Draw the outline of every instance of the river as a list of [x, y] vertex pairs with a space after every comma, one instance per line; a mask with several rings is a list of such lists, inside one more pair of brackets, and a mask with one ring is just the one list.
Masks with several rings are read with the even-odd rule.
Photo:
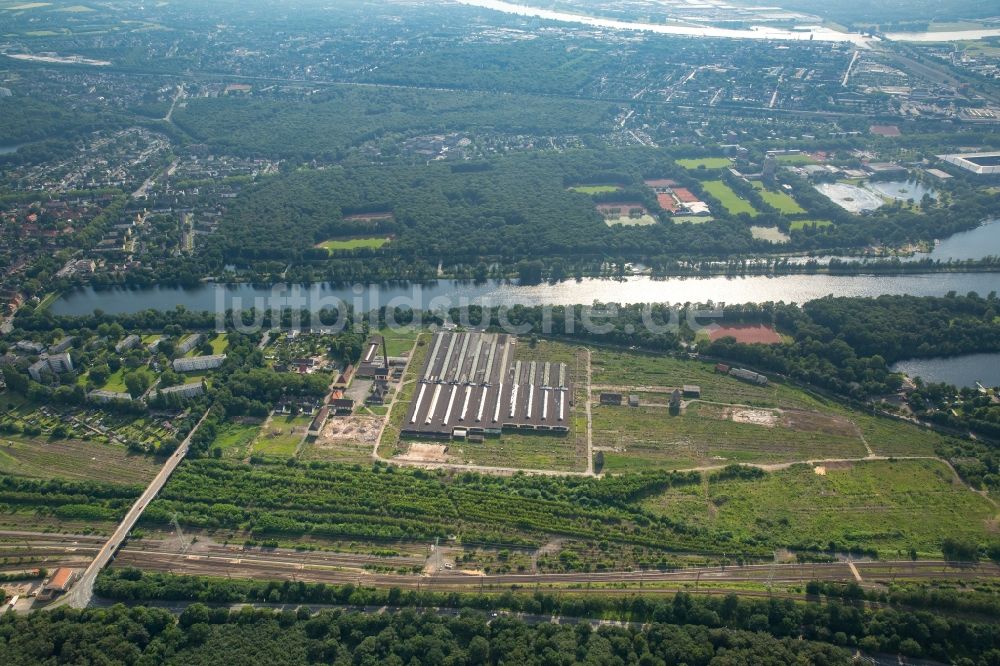
[[313, 311], [336, 306], [339, 302], [351, 305], [360, 312], [377, 307], [411, 307], [428, 310], [467, 304], [513, 306], [591, 304], [596, 301], [623, 303], [741, 303], [777, 301], [801, 303], [831, 294], [842, 296], [875, 296], [883, 294], [943, 295], [950, 291], [959, 293], [1000, 291], [1000, 273], [937, 273], [914, 275], [803, 275], [653, 279], [643, 276], [633, 276], [620, 281], [595, 279], [525, 286], [492, 280], [481, 284], [451, 280], [442, 280], [428, 284], [339, 287], [318, 284], [308, 287], [255, 287], [251, 285], [205, 285], [189, 289], [158, 287], [142, 289], [119, 289], [98, 291], [86, 288], [70, 292], [53, 303], [49, 309], [56, 315], [85, 315], [99, 309], [110, 314], [130, 313], [148, 309], [169, 310], [180, 304], [189, 310], [218, 312], [233, 307], [239, 309], [284, 307], [305, 308]]
[[729, 29], [710, 26], [693, 26], [632, 22], [550, 10], [497, 0], [456, 0], [457, 3], [528, 17], [556, 21], [574, 23], [595, 27], [621, 30], [650, 32], [669, 35], [742, 39], [759, 39], [809, 41], [850, 42], [862, 46], [867, 46], [871, 40], [859, 34], [841, 32], [819, 26], [804, 26], [800, 29], [785, 29], [766, 26], [753, 26], [748, 29]]
[[[794, 29], [786, 29], [767, 26], [753, 26], [747, 29], [729, 29], [710, 26], [694, 26], [624, 21], [580, 14], [556, 11], [498, 0], [454, 0], [460, 4], [478, 7], [526, 17], [579, 24], [595, 27], [673, 35], [741, 39], [757, 39], [807, 41], [848, 42], [861, 47], [868, 47], [878, 39], [855, 33], [847, 33], [816, 25], [800, 26]], [[990, 29], [937, 32], [904, 32], [887, 34], [886, 38], [895, 41], [937, 42], [975, 40], [1000, 35], [1000, 30]]]
[[892, 371], [903, 372], [912, 377], [920, 377], [926, 382], [937, 383], [941, 382], [958, 386], [973, 387], [978, 380], [988, 387], [1000, 386], [1000, 353], [979, 353], [947, 358], [915, 359], [897, 362], [892, 367]]

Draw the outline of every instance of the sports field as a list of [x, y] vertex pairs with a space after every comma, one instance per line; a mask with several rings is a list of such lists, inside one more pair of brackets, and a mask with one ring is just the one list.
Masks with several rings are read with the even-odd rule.
[[702, 186], [706, 193], [719, 200], [726, 209], [733, 215], [745, 213], [753, 217], [759, 214], [757, 210], [747, 201], [743, 199], [726, 184], [720, 180], [714, 180], [712, 181], [703, 181]]
[[571, 191], [584, 194], [591, 195], [615, 192], [623, 189], [617, 185], [577, 185], [567, 188]]
[[357, 238], [330, 240], [324, 241], [316, 246], [332, 251], [345, 251], [363, 249], [378, 249], [388, 243], [391, 239], [387, 237], [361, 237]]
[[777, 155], [776, 160], [780, 163], [787, 165], [801, 166], [802, 165], [813, 164], [817, 161], [808, 154], [791, 154], [787, 155]]
[[623, 202], [619, 203], [601, 203], [596, 206], [597, 210], [604, 217], [606, 225], [639, 226], [646, 226], [655, 224], [656, 220], [641, 203], [633, 202]]
[[781, 337], [771, 326], [757, 325], [743, 325], [738, 324], [714, 327], [709, 332], [709, 337], [712, 341], [725, 337], [734, 337], [739, 343], [750, 344], [756, 343], [771, 344], [779, 344], [783, 341]]
[[806, 212], [791, 196], [784, 192], [767, 189], [762, 181], [752, 181], [753, 187], [759, 192], [762, 199], [768, 204], [783, 214], [787, 215], [802, 214]]
[[680, 159], [675, 162], [687, 170], [692, 170], [700, 168], [709, 169], [720, 169], [728, 167], [732, 163], [731, 159], [723, 157], [708, 157], [704, 158]]

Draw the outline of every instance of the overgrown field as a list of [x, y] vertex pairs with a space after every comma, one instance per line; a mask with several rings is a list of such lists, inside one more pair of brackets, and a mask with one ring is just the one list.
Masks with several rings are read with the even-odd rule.
[[309, 426], [312, 421], [312, 417], [307, 415], [297, 416], [275, 414], [267, 425], [263, 426], [252, 445], [252, 454], [259, 456], [271, 456], [286, 459], [295, 455], [298, 445], [304, 438]]
[[594, 444], [598, 447], [609, 447], [605, 454], [605, 470], [612, 472], [650, 468], [676, 469], [736, 463], [768, 463], [807, 459], [863, 457], [867, 452], [852, 423], [814, 412], [775, 412], [760, 409], [726, 408], [711, 404], [693, 403], [676, 416], [664, 407], [593, 406]]
[[643, 505], [656, 513], [706, 528], [732, 534], [735, 541], [786, 547], [823, 550], [874, 550], [885, 558], [907, 557], [911, 547], [922, 556], [940, 557], [942, 540], [948, 537], [984, 542], [995, 538], [996, 509], [984, 498], [968, 490], [945, 464], [930, 460], [900, 460], [828, 465], [818, 470], [804, 464], [751, 479], [707, 480], [704, 485], [676, 487], [645, 501]]
[[[558, 536], [645, 546], [666, 550], [709, 552], [735, 551], [727, 538], [643, 511], [635, 500], [677, 484], [697, 483], [697, 475], [665, 473], [604, 479], [532, 477], [497, 477], [469, 474], [453, 475], [381, 466], [367, 467], [311, 463], [307, 468], [282, 464], [250, 466], [202, 459], [183, 463], [144, 515], [146, 523], [167, 523], [176, 511], [183, 525], [213, 529], [249, 531], [256, 537], [308, 537], [430, 540], [455, 536], [459, 542], [539, 546]], [[763, 552], [749, 544], [744, 550], [759, 555]]]
[[[594, 447], [604, 451], [605, 469], [610, 472], [632, 471], [650, 468], [675, 469], [735, 463], [770, 463], [833, 458], [861, 458], [870, 453], [886, 456], [933, 456], [945, 439], [941, 434], [907, 423], [854, 410], [803, 389], [773, 380], [765, 387], [749, 384], [716, 372], [712, 364], [660, 355], [624, 351], [596, 350], [593, 355], [594, 401], [605, 390], [640, 396], [641, 408], [594, 406]], [[701, 398], [688, 402], [680, 413], [673, 415], [668, 412], [669, 390], [687, 384], [701, 386]]]
[[48, 479], [90, 480], [112, 484], [131, 483], [140, 484], [150, 481], [158, 468], [157, 460], [149, 455], [130, 453], [124, 446], [71, 439], [30, 438], [18, 435], [4, 435], [0, 440], [0, 474]]

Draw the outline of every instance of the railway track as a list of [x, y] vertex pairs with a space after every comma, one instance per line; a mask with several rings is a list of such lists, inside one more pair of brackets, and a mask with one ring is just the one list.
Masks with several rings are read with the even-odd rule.
[[[175, 553], [134, 550], [126, 548], [118, 556], [114, 566], [132, 566], [144, 569], [176, 573], [262, 579], [295, 580], [341, 584], [350, 583], [371, 586], [430, 589], [468, 589], [473, 588], [548, 585], [564, 586], [629, 584], [656, 585], [666, 583], [750, 583], [775, 584], [802, 583], [814, 580], [851, 582], [856, 579], [848, 563], [817, 564], [753, 565], [740, 567], [696, 568], [671, 571], [627, 571], [592, 573], [554, 573], [475, 575], [459, 573], [440, 573], [431, 575], [379, 573], [366, 570], [354, 563], [346, 565], [332, 561], [315, 561], [288, 559], [288, 553], [267, 554], [251, 553], [216, 555], [183, 555]], [[949, 579], [973, 580], [1000, 579], [1000, 566], [993, 564], [957, 565], [941, 562], [896, 562], [892, 563], [854, 563], [866, 584], [890, 580]]]
[[[960, 564], [941, 561], [868, 561], [821, 563], [762, 564], [692, 568], [664, 571], [659, 570], [517, 573], [481, 575], [452, 571], [429, 574], [386, 572], [386, 570], [410, 570], [424, 563], [422, 555], [381, 556], [359, 553], [253, 548], [237, 545], [202, 543], [193, 551], [183, 552], [175, 541], [145, 540], [127, 542], [118, 552], [112, 565], [178, 574], [219, 576], [265, 580], [288, 580], [386, 587], [464, 591], [518, 587], [557, 586], [564, 589], [614, 586], [618, 584], [642, 587], [645, 592], [656, 593], [670, 589], [670, 584], [684, 585], [742, 584], [781, 585], [804, 583], [812, 580], [852, 582], [860, 576], [862, 586], [901, 580], [1000, 580], [1000, 566], [993, 563]], [[16, 533], [0, 533], [0, 557], [7, 559], [9, 567], [37, 566], [41, 567], [82, 566], [101, 550], [103, 537], [76, 535]]]

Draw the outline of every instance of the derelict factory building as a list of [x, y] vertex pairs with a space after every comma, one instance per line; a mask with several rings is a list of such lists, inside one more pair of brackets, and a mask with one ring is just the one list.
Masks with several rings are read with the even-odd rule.
[[475, 332], [439, 332], [434, 335], [414, 397], [402, 429], [402, 435], [441, 438], [471, 434], [499, 435], [503, 429], [513, 429], [565, 433], [569, 431], [569, 413], [573, 394], [567, 366], [562, 363], [514, 360], [515, 336]]

